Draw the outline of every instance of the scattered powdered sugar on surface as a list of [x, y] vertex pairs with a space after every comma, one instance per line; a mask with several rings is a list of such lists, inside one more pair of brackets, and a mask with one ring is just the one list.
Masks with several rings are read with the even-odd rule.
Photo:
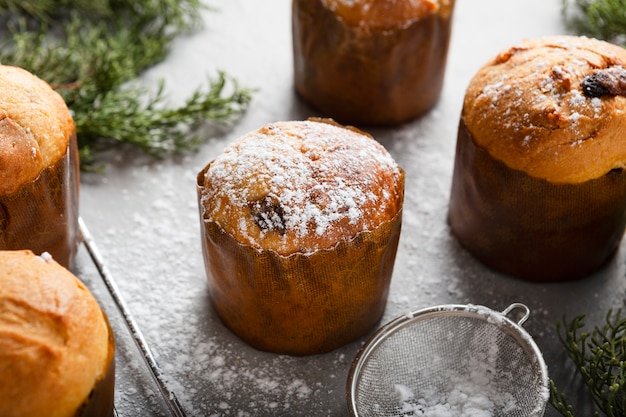
[[[261, 353], [250, 348], [223, 327], [211, 309], [200, 247], [198, 206], [195, 186], [197, 169], [157, 164], [149, 169], [139, 167], [102, 179], [104, 195], [98, 195], [99, 189], [87, 189], [87, 198], [81, 208], [108, 266], [112, 271], [131, 310], [148, 341], [172, 389], [189, 417], [234, 416], [338, 416], [345, 408], [345, 382], [350, 365], [358, 350], [358, 342], [328, 354], [299, 358]], [[420, 155], [420, 162], [408, 166], [415, 191], [407, 195], [411, 210], [404, 213], [403, 234], [387, 309], [380, 324], [386, 323], [404, 311], [447, 302], [479, 302], [485, 305], [498, 305], [509, 299], [529, 303], [535, 317], [529, 323], [549, 333], [553, 322], [547, 307], [537, 318], [538, 306], [553, 294], [547, 286], [541, 288], [472, 267], [474, 261], [453, 245], [445, 223], [447, 183], [438, 173], [446, 168], [440, 153], [430, 149], [405, 150], [396, 140], [396, 154]], [[133, 350], [132, 343], [123, 331], [116, 335], [118, 342], [118, 379], [116, 383], [116, 401], [121, 417], [168, 415], [166, 411], [150, 412], [145, 403], [153, 404], [160, 395], [150, 384], [142, 363], [123, 348]], [[115, 217], [115, 222], [97, 222], [102, 213]], [[607, 298], [616, 291], [610, 285], [599, 296]], [[115, 326], [115, 307], [106, 306]], [[440, 196], [435, 199], [424, 200], [423, 195]], [[432, 141], [432, 146], [443, 147], [441, 141]], [[418, 397], [431, 397], [415, 391]], [[581, 300], [589, 299], [586, 292]]]
[[[291, 373], [289, 368], [285, 366], [285, 359], [260, 353], [259, 356], [266, 356], [265, 362], [258, 362], [254, 355], [245, 355], [245, 349], [239, 349], [237, 345], [225, 346], [218, 339], [207, 338], [195, 345], [190, 353], [179, 353], [176, 358], [165, 366], [164, 371], [174, 373], [184, 369], [194, 375], [202, 377], [204, 384], [196, 386], [190, 390], [189, 386], [179, 385], [177, 391], [184, 393], [182, 400], [188, 410], [192, 410], [192, 415], [205, 415], [202, 410], [215, 411], [218, 407], [222, 412], [208, 415], [229, 415], [248, 416], [261, 415], [270, 410], [287, 412], [296, 404], [308, 401], [320, 386], [310, 386], [310, 382], [299, 376]], [[205, 403], [198, 402], [192, 403], [191, 397], [197, 397], [199, 390], [206, 390]], [[214, 400], [219, 398], [219, 404]]]
[[[94, 186], [83, 180], [81, 213], [86, 219], [136, 318], [167, 377], [171, 387], [181, 400], [188, 416], [339, 416], [345, 414], [345, 372], [356, 353], [356, 344], [343, 350], [346, 357], [333, 353], [301, 360], [256, 353], [230, 335], [211, 314], [200, 253], [199, 223], [195, 187], [196, 170], [185, 160], [184, 168], [161, 162], [145, 169], [132, 163], [109, 167], [107, 174]], [[532, 334], [540, 337], [550, 355], [559, 344], [554, 338], [554, 321], [567, 311], [570, 317], [587, 310], [601, 324], [605, 318], [599, 307], [622, 304], [624, 286], [623, 261], [609, 267], [611, 273], [579, 285], [539, 286], [508, 278], [482, 267], [451, 237], [445, 221], [457, 124], [450, 121], [458, 116], [459, 96], [444, 92], [440, 105], [419, 121], [381, 135], [386, 145], [406, 168], [408, 183], [401, 238], [388, 306], [381, 324], [392, 319], [400, 312], [447, 302], [479, 302], [487, 305], [504, 306], [512, 300], [528, 302], [533, 311]], [[129, 362], [120, 347], [116, 400], [121, 417], [146, 417], [170, 415], [164, 410], [158, 413], [139, 408], [142, 395], [159, 396], [157, 392], [145, 388], [151, 380], [143, 376], [135, 380], [128, 376], [144, 366], [139, 362]], [[283, 89], [274, 64], [266, 85], [237, 132], [287, 115], [299, 108], [290, 91]], [[265, 21], [237, 2], [224, 2], [237, 12], [235, 22], [241, 22], [241, 10], [253, 17], [272, 41], [276, 40]], [[231, 136], [206, 146], [197, 167], [208, 161], [203, 157], [217, 155]], [[268, 52], [250, 42], [248, 58]], [[237, 61], [236, 70], [248, 68], [250, 74], [264, 74], [250, 65]], [[214, 21], [234, 26], [218, 12]], [[278, 51], [275, 42], [266, 42], [272, 54]], [[128, 339], [122, 332], [117, 339], [121, 346]], [[573, 300], [565, 304], [554, 303], [555, 298]], [[464, 62], [458, 61], [455, 68], [468, 68]], [[299, 388], [289, 393], [281, 392], [299, 384]], [[232, 42], [216, 39], [229, 48]], [[258, 77], [251, 80], [259, 86]], [[622, 249], [618, 259], [624, 258]]]

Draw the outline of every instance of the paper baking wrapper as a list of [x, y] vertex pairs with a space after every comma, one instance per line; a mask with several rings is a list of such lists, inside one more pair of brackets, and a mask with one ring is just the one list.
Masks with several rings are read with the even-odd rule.
[[307, 355], [331, 351], [367, 333], [380, 318], [385, 308], [401, 227], [401, 211], [390, 221], [384, 223], [371, 232], [361, 232], [353, 240], [341, 242], [331, 249], [317, 251], [309, 255], [298, 254], [282, 256], [273, 251], [260, 250], [241, 244], [214, 222], [204, 220], [200, 204], [202, 243], [212, 305], [225, 325], [248, 344], [260, 350], [295, 355]]
[[365, 30], [347, 25], [343, 22], [319, 0], [292, 0], [293, 51], [294, 57], [294, 82], [296, 90], [303, 99], [326, 115], [340, 122], [358, 125], [395, 125], [410, 120], [423, 114], [435, 105], [440, 95], [443, 84], [451, 30], [454, 1], [442, 3], [439, 11], [401, 27], [388, 30]]
[[626, 223], [626, 172], [615, 169], [602, 177], [577, 184], [554, 184], [510, 168], [500, 161], [493, 158], [483, 149], [475, 146], [471, 134], [461, 119], [458, 136], [449, 212], [449, 224], [461, 244], [486, 265], [496, 270], [531, 281], [555, 281], [572, 280], [584, 277], [599, 269], [613, 256], [622, 238]]
[[107, 321], [109, 329], [109, 354], [107, 360], [107, 371], [103, 378], [97, 381], [93, 389], [86, 400], [81, 406], [74, 417], [114, 417], [114, 411], [115, 374], [115, 343], [113, 331]]
[[78, 244], [79, 166], [79, 158], [75, 133], [70, 140], [65, 155], [54, 165], [42, 171], [36, 179], [23, 185], [19, 190], [11, 194], [0, 195], [0, 250], [14, 250], [29, 249], [38, 254], [49, 252], [55, 261], [67, 268], [72, 268]]

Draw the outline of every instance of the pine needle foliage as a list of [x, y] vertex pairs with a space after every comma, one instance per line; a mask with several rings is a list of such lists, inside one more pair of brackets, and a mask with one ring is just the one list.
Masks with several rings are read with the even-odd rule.
[[[615, 312], [611, 310], [607, 315], [604, 327], [596, 327], [590, 332], [584, 332], [586, 316], [582, 315], [567, 323], [565, 319], [557, 325], [559, 338], [567, 353], [581, 377], [595, 405], [594, 416], [619, 417], [626, 416], [626, 318], [622, 317], [621, 309]], [[550, 404], [565, 417], [575, 417], [574, 410], [563, 394], [559, 392], [554, 382], [550, 381]]]
[[562, 11], [567, 28], [577, 34], [604, 40], [626, 47], [626, 0], [562, 0]]
[[48, 82], [62, 95], [73, 114], [76, 124], [82, 168], [87, 169], [97, 166], [97, 150], [109, 149], [121, 144], [131, 144], [154, 156], [159, 157], [196, 148], [202, 141], [195, 130], [206, 123], [222, 125], [232, 123], [247, 107], [251, 99], [251, 90], [240, 87], [236, 81], [221, 71], [204, 81], [179, 107], [168, 106], [164, 82], [153, 90], [138, 82], [137, 78], [147, 69], [163, 61], [166, 57], [172, 42], [176, 37], [201, 26], [200, 13], [203, 6], [199, 0], [59, 0], [0, 0], [0, 23], [6, 30], [0, 41], [0, 63], [25, 68]]

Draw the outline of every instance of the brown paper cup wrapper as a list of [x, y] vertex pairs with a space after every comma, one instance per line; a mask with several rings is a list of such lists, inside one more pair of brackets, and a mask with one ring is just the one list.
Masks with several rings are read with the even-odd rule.
[[465, 248], [486, 265], [496, 270], [531, 281], [561, 281], [582, 278], [599, 269], [613, 256], [622, 238], [626, 224], [626, 173], [622, 170], [614, 170], [600, 178], [577, 184], [556, 184], [530, 176], [523, 172], [512, 169], [492, 157], [483, 149], [476, 147], [462, 119], [458, 135], [449, 213], [450, 228]]
[[79, 159], [75, 133], [70, 140], [65, 155], [54, 165], [42, 171], [38, 178], [22, 186], [19, 190], [12, 194], [0, 195], [0, 250], [14, 250], [29, 249], [38, 254], [49, 252], [55, 261], [67, 268], [72, 268], [78, 244], [79, 166]]
[[440, 95], [443, 84], [451, 31], [454, 0], [448, 5], [442, 5], [439, 11], [400, 28], [388, 30], [365, 30], [347, 25], [323, 5], [322, 0], [292, 0], [294, 71], [294, 81], [296, 90], [303, 99], [329, 117], [344, 123], [360, 125], [396, 125], [422, 115], [435, 105]]
[[88, 397], [78, 410], [74, 417], [114, 417], [114, 411], [115, 372], [115, 344], [113, 331], [106, 321], [109, 328], [109, 353], [107, 361], [107, 371], [104, 377], [97, 382]]
[[[386, 222], [373, 231], [360, 233], [352, 240], [338, 243], [334, 248], [315, 252], [310, 255], [296, 254], [287, 256], [242, 245], [215, 223], [203, 219], [200, 204], [202, 242], [211, 298], [214, 308], [226, 326], [251, 346], [260, 350], [293, 355], [307, 355], [327, 352], [339, 347], [367, 333], [380, 318], [385, 308], [401, 227], [401, 211], [390, 221]], [[197, 191], [201, 196], [201, 185]]]

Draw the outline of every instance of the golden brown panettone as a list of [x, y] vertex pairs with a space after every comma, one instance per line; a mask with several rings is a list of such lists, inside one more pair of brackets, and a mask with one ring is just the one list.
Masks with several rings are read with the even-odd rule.
[[297, 93], [307, 102], [327, 116], [342, 122], [360, 125], [394, 125], [408, 121], [421, 115], [433, 107], [439, 98], [443, 83], [455, 0], [423, 0], [407, 1], [385, 0], [292, 0], [294, 66], [295, 86]]
[[459, 129], [449, 215], [450, 227], [463, 246], [491, 268], [529, 280], [567, 280], [583, 277], [597, 270], [612, 257], [623, 235], [626, 217], [626, 134], [626, 49], [605, 42], [582, 37], [558, 36], [526, 40], [500, 53], [477, 72], [467, 88]]
[[17, 251], [0, 251], [0, 416], [8, 417], [111, 417], [113, 413], [114, 375], [114, 344], [113, 335], [104, 314], [88, 289], [70, 272], [51, 259], [48, 255], [36, 256], [29, 250]]
[[381, 145], [367, 134], [326, 121], [310, 120], [273, 123], [245, 135], [232, 144], [197, 175], [205, 259], [213, 305], [225, 324], [246, 342], [259, 349], [288, 354], [303, 355], [329, 351], [365, 334], [383, 314], [400, 232], [404, 185], [404, 172]]
[[37, 253], [48, 252], [60, 263], [67, 267], [72, 264], [77, 245], [78, 184], [79, 166], [74, 122], [64, 100], [47, 83], [21, 68], [0, 65], [0, 179], [0, 249], [30, 249]]

